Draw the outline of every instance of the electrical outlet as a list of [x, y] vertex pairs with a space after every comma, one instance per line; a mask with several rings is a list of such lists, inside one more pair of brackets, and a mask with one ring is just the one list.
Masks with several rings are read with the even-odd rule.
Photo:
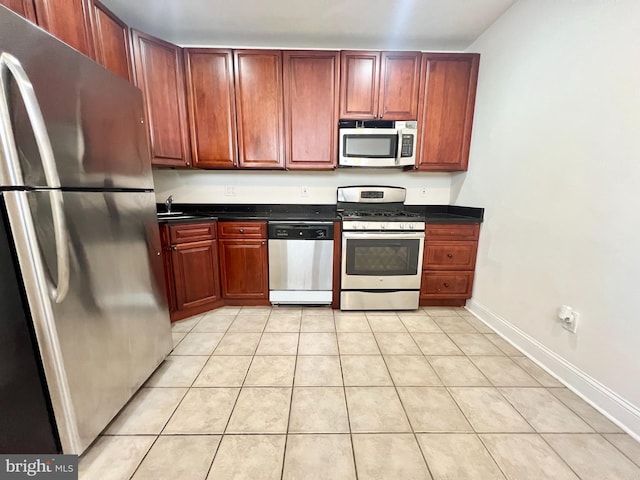
[[235, 196], [235, 187], [232, 185], [225, 185], [224, 190], [224, 195], [227, 196]]
[[420, 196], [422, 197], [426, 197], [427, 195], [427, 187], [424, 187], [424, 186], [420, 188]]
[[577, 331], [578, 322], [580, 315], [578, 312], [574, 311], [572, 307], [566, 305], [562, 305], [559, 311], [558, 316], [562, 323], [563, 328], [575, 334]]
[[302, 186], [301, 189], [301, 197], [305, 198], [308, 197], [309, 197], [310, 191], [309, 187], [307, 186]]

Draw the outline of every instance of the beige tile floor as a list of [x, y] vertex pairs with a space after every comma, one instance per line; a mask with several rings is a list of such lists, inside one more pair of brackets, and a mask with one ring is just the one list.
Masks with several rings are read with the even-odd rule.
[[80, 460], [80, 478], [88, 480], [261, 479], [414, 479], [491, 480], [591, 479], [640, 480], [640, 445], [607, 419], [463, 309], [426, 308], [410, 312], [334, 312], [325, 308], [301, 308], [227, 307], [173, 324], [174, 351]]

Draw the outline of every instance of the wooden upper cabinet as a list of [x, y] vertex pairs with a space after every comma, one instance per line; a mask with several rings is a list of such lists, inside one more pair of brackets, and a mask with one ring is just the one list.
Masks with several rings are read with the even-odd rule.
[[340, 55], [338, 51], [284, 51], [283, 58], [286, 165], [288, 169], [332, 169], [336, 167], [337, 159], [338, 90]]
[[266, 168], [273, 169], [284, 168], [283, 120], [282, 61], [282, 52], [278, 50], [234, 50], [234, 65], [238, 135], [239, 166], [245, 168]]
[[378, 99], [380, 64], [380, 52], [356, 51], [341, 51], [340, 112], [340, 118], [349, 119], [372, 119], [377, 117], [378, 111]]
[[236, 117], [232, 51], [215, 49], [185, 49], [184, 54], [186, 74], [188, 109], [189, 113], [193, 166], [203, 168], [233, 168], [237, 165]]
[[473, 118], [479, 61], [479, 54], [446, 54], [425, 53], [422, 58], [421, 103], [418, 122], [419, 134], [417, 165], [418, 170], [448, 171], [467, 170]]
[[133, 29], [134, 59], [137, 86], [142, 90], [150, 138], [152, 164], [162, 166], [189, 166], [191, 162], [188, 133], [182, 49], [174, 45]]
[[107, 69], [127, 80], [133, 82], [133, 74], [131, 58], [130, 54], [131, 50], [129, 29], [122, 21], [97, 0], [93, 0], [92, 17], [93, 22], [92, 26], [96, 60]]
[[33, 0], [0, 0], [0, 4], [6, 7], [34, 23], [36, 23], [36, 18], [35, 9], [34, 5]]
[[416, 120], [418, 115], [418, 101], [420, 73], [420, 52], [382, 52], [380, 72], [380, 88], [378, 114], [378, 118], [389, 120]]
[[56, 37], [87, 56], [95, 58], [93, 39], [91, 28], [91, 13], [92, 5], [91, 0], [34, 0], [36, 14], [38, 25]]
[[341, 58], [340, 118], [353, 119], [416, 120], [417, 116], [420, 72], [420, 52], [380, 52], [358, 51], [342, 51]]

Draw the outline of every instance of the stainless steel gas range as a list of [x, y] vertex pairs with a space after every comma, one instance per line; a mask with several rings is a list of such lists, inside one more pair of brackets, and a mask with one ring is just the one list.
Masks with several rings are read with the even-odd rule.
[[424, 243], [425, 221], [420, 215], [403, 209], [407, 190], [399, 187], [365, 186], [338, 187], [338, 209], [342, 218], [341, 299], [340, 310], [409, 310], [418, 308]]

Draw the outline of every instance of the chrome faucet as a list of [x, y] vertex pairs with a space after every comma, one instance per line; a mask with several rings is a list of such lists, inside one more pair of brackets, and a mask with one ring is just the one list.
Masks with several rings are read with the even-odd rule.
[[171, 195], [169, 195], [165, 202], [167, 213], [171, 213], [171, 211], [173, 200], [173, 196]]

